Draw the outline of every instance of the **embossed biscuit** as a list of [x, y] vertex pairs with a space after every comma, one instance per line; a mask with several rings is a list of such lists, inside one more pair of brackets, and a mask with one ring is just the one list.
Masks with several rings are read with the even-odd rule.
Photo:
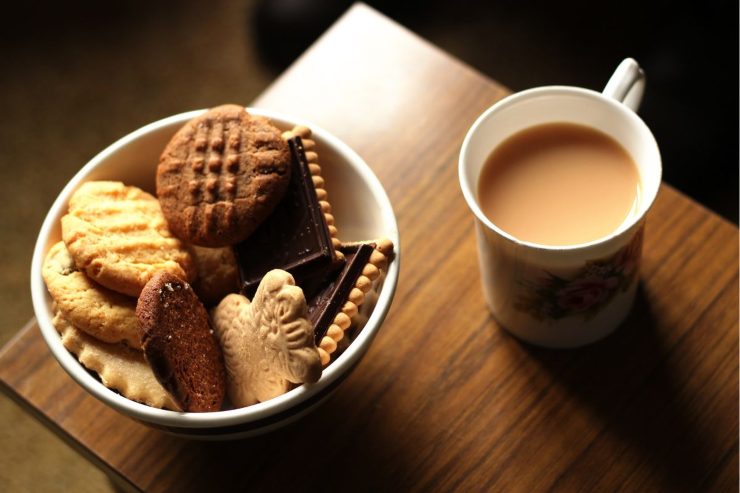
[[240, 105], [224, 105], [212, 109], [188, 122], [175, 134], [162, 153], [157, 170], [157, 194], [170, 227], [174, 234], [192, 244], [213, 247], [233, 245], [247, 238], [273, 210], [283, 197], [290, 178], [290, 156], [287, 143], [280, 137], [280, 131], [265, 118], [251, 115]]
[[220, 347], [210, 327], [207, 312], [187, 282], [167, 272], [159, 272], [147, 283], [139, 298], [136, 311], [139, 322], [141, 341], [145, 356], [157, 379], [183, 410], [194, 412], [219, 411], [222, 406], [226, 388], [224, 364]]
[[68, 213], [62, 217], [62, 237], [77, 266], [96, 282], [112, 290], [132, 296], [138, 296], [147, 281], [158, 271], [167, 271], [192, 281], [196, 272], [190, 254], [181, 242], [170, 233], [157, 199], [139, 188], [112, 181], [93, 181], [83, 184], [70, 199]]
[[62, 316], [61, 312], [56, 311], [52, 323], [60, 334], [63, 346], [77, 357], [79, 362], [86, 368], [97, 373], [102, 383], [107, 387], [118, 392], [126, 398], [155, 407], [179, 411], [180, 409], [169, 394], [156, 379], [144, 357], [142, 352], [131, 349], [120, 344], [105, 343], [92, 337], [80, 330]]
[[138, 326], [135, 310], [136, 300], [103, 287], [90, 280], [84, 273], [78, 270], [63, 241], [61, 241], [52, 246], [45, 259], [42, 269], [42, 275], [52, 298], [63, 316], [72, 324], [79, 329], [101, 341], [110, 343], [125, 342], [130, 348], [140, 349]]
[[227, 370], [228, 396], [237, 408], [264, 401], [285, 393], [295, 384], [315, 382], [320, 378], [322, 370], [319, 354], [313, 340], [314, 336], [311, 324], [306, 318], [306, 303], [301, 289], [294, 284], [293, 277], [285, 271], [273, 270], [267, 273], [260, 284], [251, 303], [246, 297], [236, 294], [228, 295], [212, 312], [214, 329], [222, 345]]
[[191, 245], [191, 252], [194, 258], [198, 273], [197, 279], [193, 286], [200, 299], [206, 307], [214, 306], [229, 293], [237, 292], [239, 288], [239, 274], [235, 255], [232, 247], [209, 248]]

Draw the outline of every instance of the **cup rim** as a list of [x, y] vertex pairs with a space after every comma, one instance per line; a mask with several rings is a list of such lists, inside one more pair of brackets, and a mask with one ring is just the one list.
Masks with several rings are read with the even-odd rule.
[[51, 323], [49, 296], [41, 274], [43, 262], [48, 250], [49, 237], [58, 223], [61, 210], [67, 206], [70, 196], [102, 162], [138, 138], [174, 124], [182, 124], [207, 110], [201, 109], [180, 113], [152, 122], [122, 137], [105, 148], [86, 163], [65, 185], [49, 209], [37, 237], [31, 265], [31, 291], [33, 308], [42, 335], [55, 358], [67, 373], [90, 394], [107, 405], [136, 419], [158, 425], [185, 428], [218, 428], [258, 421], [294, 407], [328, 388], [356, 365], [367, 350], [388, 312], [397, 286], [400, 261], [400, 240], [398, 226], [390, 199], [378, 178], [364, 160], [348, 145], [326, 130], [310, 121], [257, 107], [245, 107], [250, 113], [269, 118], [280, 124], [303, 125], [308, 126], [316, 138], [334, 149], [360, 176], [370, 189], [372, 194], [380, 199], [382, 220], [390, 227], [386, 233], [394, 243], [394, 260], [389, 264], [384, 283], [375, 306], [363, 329], [344, 352], [330, 365], [323, 370], [321, 379], [315, 384], [301, 385], [273, 399], [245, 407], [205, 413], [188, 413], [155, 408], [129, 399], [106, 387], [91, 375], [76, 358], [63, 347], [58, 333]]
[[[624, 104], [597, 91], [581, 87], [560, 85], [552, 85], [531, 88], [508, 95], [495, 103], [478, 116], [466, 134], [462, 144], [458, 160], [458, 178], [465, 201], [478, 220], [489, 229], [515, 245], [545, 252], [577, 251], [603, 245], [631, 229], [643, 219], [652, 206], [660, 188], [662, 176], [662, 159], [655, 137], [640, 116]], [[623, 223], [608, 235], [588, 242], [569, 245], [547, 245], [519, 239], [497, 226], [483, 213], [476, 198], [476, 185], [469, 182], [466, 171], [465, 160], [474, 135], [482, 124], [490, 118], [492, 114], [519, 103], [523, 100], [546, 95], [551, 96], [575, 95], [598, 101], [625, 115], [644, 137], [647, 144], [654, 149], [657, 160], [657, 175], [656, 185], [649, 190], [643, 190], [642, 204], [639, 213]]]

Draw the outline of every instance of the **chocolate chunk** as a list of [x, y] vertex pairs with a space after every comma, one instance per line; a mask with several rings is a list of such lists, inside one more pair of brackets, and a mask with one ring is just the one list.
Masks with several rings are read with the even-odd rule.
[[344, 246], [339, 249], [345, 256], [346, 261], [343, 268], [339, 269], [326, 279], [315, 293], [307, 298], [308, 312], [308, 319], [313, 324], [316, 344], [318, 345], [339, 311], [347, 300], [350, 293], [368, 261], [374, 249], [374, 244], [356, 244], [349, 246]]
[[248, 297], [252, 296], [265, 273], [273, 269], [281, 269], [291, 273], [299, 285], [306, 286], [318, 279], [323, 279], [335, 266], [336, 258], [326, 220], [320, 207], [300, 136], [289, 139], [292, 164], [290, 184], [284, 197], [275, 210], [251, 236], [236, 246], [236, 250], [242, 284], [242, 292]]

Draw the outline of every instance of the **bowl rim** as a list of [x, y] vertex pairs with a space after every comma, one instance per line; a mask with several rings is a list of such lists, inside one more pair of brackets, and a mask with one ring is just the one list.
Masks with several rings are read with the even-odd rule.
[[50, 246], [49, 236], [57, 227], [71, 195], [101, 163], [137, 139], [168, 126], [181, 125], [206, 111], [206, 109], [193, 110], [166, 117], [143, 126], [115, 141], [92, 158], [67, 182], [51, 206], [43, 222], [35, 244], [31, 266], [31, 294], [35, 316], [42, 335], [56, 360], [75, 381], [100, 401], [136, 419], [164, 426], [183, 428], [203, 428], [239, 425], [260, 420], [294, 407], [326, 389], [346, 372], [351, 370], [368, 349], [389, 310], [397, 286], [400, 264], [400, 240], [397, 222], [390, 200], [378, 178], [364, 160], [344, 142], [315, 123], [264, 108], [245, 107], [252, 114], [269, 118], [279, 127], [298, 125], [304, 125], [311, 129], [313, 137], [332, 148], [358, 173], [380, 205], [382, 221], [391, 228], [384, 233], [394, 242], [394, 259], [390, 263], [376, 304], [364, 327], [344, 352], [330, 365], [323, 370], [320, 380], [314, 384], [304, 384], [270, 400], [242, 408], [202, 413], [181, 412], [155, 408], [129, 399], [106, 387], [88, 371], [62, 344], [58, 333], [51, 322], [51, 300], [41, 274], [43, 262]]

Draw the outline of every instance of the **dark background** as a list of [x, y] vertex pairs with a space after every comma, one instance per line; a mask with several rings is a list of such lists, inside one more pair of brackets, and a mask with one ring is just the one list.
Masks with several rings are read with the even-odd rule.
[[[583, 0], [561, 2], [504, 0], [483, 2], [411, 0], [406, 2], [372, 1], [368, 3], [513, 90], [552, 84], [576, 85], [601, 90], [622, 58], [631, 56], [639, 62], [647, 74], [647, 87], [640, 114], [654, 133], [662, 152], [665, 180], [731, 221], [738, 222], [738, 1], [683, 2], [651, 1], [596, 2]], [[312, 38], [350, 3], [342, 1], [319, 2], [326, 6], [318, 10], [296, 0], [263, 1], [254, 18], [258, 42], [265, 61], [279, 70], [304, 49], [306, 39]], [[272, 27], [290, 25], [289, 35]]]

